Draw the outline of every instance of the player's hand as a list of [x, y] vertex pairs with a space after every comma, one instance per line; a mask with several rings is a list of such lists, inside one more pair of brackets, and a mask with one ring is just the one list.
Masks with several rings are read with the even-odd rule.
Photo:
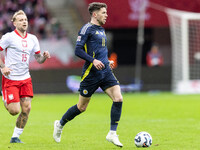
[[112, 61], [109, 60], [109, 65], [112, 70], [114, 67], [114, 61], [110, 60]]
[[51, 57], [49, 52], [47, 51], [46, 51], [43, 53], [43, 57], [48, 58], [50, 58]]
[[12, 69], [9, 68], [5, 66], [5, 67], [1, 69], [2, 74], [6, 76], [8, 76], [12, 70]]
[[101, 69], [105, 68], [104, 64], [100, 61], [96, 59], [93, 60], [93, 65], [99, 70], [103, 70]]

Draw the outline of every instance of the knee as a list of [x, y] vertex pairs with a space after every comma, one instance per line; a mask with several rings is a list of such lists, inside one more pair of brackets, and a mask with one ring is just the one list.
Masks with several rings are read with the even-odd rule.
[[20, 109], [18, 108], [14, 108], [16, 109], [8, 109], [9, 113], [13, 116], [17, 115], [18, 113], [19, 115]]
[[85, 112], [86, 110], [86, 108], [85, 107], [81, 107], [79, 110], [82, 112]]
[[14, 103], [7, 105], [6, 108], [11, 115], [14, 116], [18, 114], [19, 114], [20, 110], [20, 105], [16, 103]]
[[81, 113], [86, 111], [86, 108], [88, 107], [80, 106], [77, 108], [79, 109]]
[[116, 97], [112, 100], [115, 102], [123, 102], [123, 97], [121, 96], [117, 97]]
[[28, 106], [24, 107], [23, 112], [27, 114], [29, 114], [31, 109], [31, 105], [26, 105]]

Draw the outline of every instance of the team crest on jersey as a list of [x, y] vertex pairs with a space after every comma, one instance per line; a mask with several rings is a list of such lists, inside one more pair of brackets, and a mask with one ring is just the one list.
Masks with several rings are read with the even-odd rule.
[[96, 34], [99, 34], [98, 30], [97, 32], [96, 30]]
[[13, 100], [14, 98], [13, 94], [9, 94], [8, 96], [9, 100]]
[[85, 95], [89, 93], [88, 92], [85, 88], [83, 91], [84, 96]]
[[77, 41], [81, 41], [81, 36], [78, 36], [77, 39]]
[[26, 40], [22, 40], [22, 47], [27, 47], [27, 41]]

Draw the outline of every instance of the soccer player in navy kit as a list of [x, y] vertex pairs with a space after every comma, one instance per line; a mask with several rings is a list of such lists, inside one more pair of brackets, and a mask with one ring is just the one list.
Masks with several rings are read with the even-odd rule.
[[85, 25], [80, 29], [76, 44], [75, 55], [85, 60], [85, 63], [83, 68], [81, 81], [79, 90], [80, 94], [78, 104], [75, 105], [68, 109], [61, 119], [54, 122], [54, 128], [53, 137], [56, 142], [61, 142], [61, 136], [62, 130], [65, 124], [81, 113], [85, 111], [88, 105], [92, 95], [97, 89], [99, 87], [111, 98], [113, 102], [111, 110], [111, 125], [110, 130], [106, 136], [106, 140], [112, 143], [117, 146], [122, 147], [123, 145], [119, 140], [116, 132], [119, 120], [121, 115], [122, 105], [123, 100], [118, 80], [117, 80], [112, 72], [113, 62], [109, 61], [108, 58], [107, 41], [105, 31], [102, 25], [106, 23], [107, 16], [107, 5], [104, 3], [94, 2], [90, 3], [88, 9], [91, 16], [91, 21]]

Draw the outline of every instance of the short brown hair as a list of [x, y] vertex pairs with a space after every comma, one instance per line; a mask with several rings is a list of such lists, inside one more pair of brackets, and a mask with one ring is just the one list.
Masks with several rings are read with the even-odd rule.
[[25, 15], [26, 16], [25, 12], [22, 10], [18, 10], [20, 11], [15, 12], [11, 20], [13, 23], [15, 21], [17, 16], [20, 15]]
[[97, 10], [100, 10], [102, 8], [106, 8], [107, 10], [107, 5], [104, 3], [96, 2], [92, 2], [94, 3], [90, 3], [88, 7], [88, 10], [91, 16], [93, 12]]

